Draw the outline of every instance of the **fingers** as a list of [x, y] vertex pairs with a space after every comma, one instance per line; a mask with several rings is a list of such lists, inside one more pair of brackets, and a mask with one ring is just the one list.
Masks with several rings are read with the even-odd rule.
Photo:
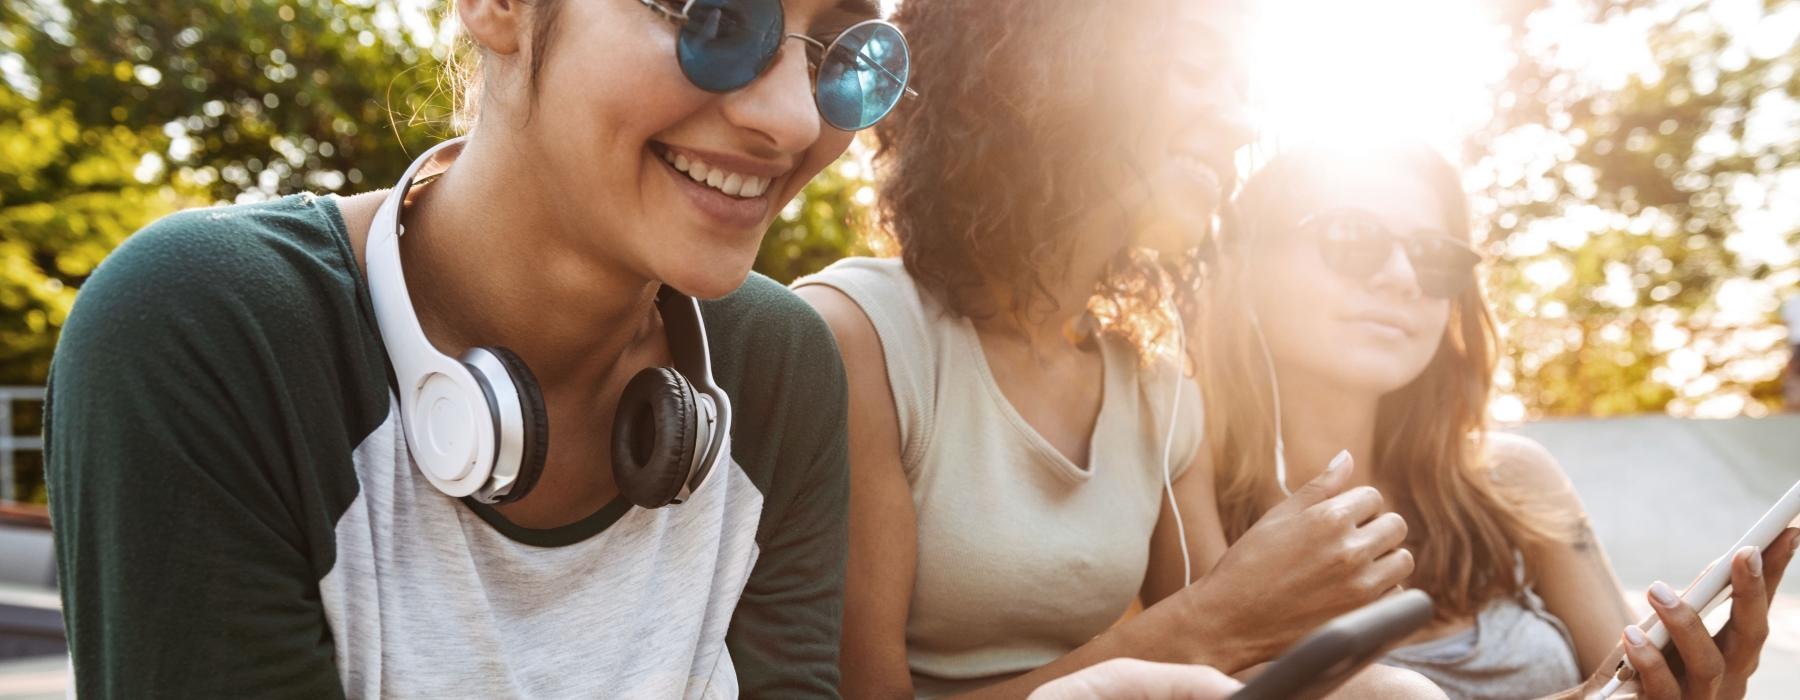
[[1650, 645], [1647, 636], [1635, 625], [1627, 627], [1624, 633], [1624, 644], [1626, 656], [1630, 661], [1642, 689], [1638, 697], [1650, 700], [1682, 700], [1682, 689], [1661, 652]]
[[1762, 553], [1763, 575], [1767, 597], [1773, 598], [1788, 566], [1795, 556], [1796, 548], [1800, 546], [1800, 528], [1788, 528], [1769, 545]]
[[1685, 670], [1685, 678], [1688, 689], [1702, 697], [1712, 697], [1723, 677], [1725, 669], [1723, 655], [1696, 611], [1681, 601], [1674, 591], [1661, 581], [1651, 586], [1648, 598], [1680, 656]]
[[1193, 665], [1158, 663], [1135, 659], [1117, 658], [1095, 665], [1043, 685], [1030, 695], [1030, 700], [1056, 700], [1078, 698], [1180, 700], [1222, 700], [1242, 686], [1239, 682], [1210, 667]]
[[1756, 548], [1744, 547], [1731, 560], [1732, 608], [1730, 621], [1719, 637], [1719, 646], [1724, 655], [1725, 667], [1728, 673], [1746, 675], [1755, 668], [1768, 633], [1768, 613], [1770, 600], [1765, 585], [1763, 558]]
[[1367, 486], [1361, 486], [1348, 490], [1312, 507], [1307, 510], [1334, 521], [1338, 528], [1350, 528], [1359, 527], [1371, 521], [1384, 512], [1385, 500], [1377, 489]]
[[1350, 483], [1350, 476], [1354, 469], [1354, 460], [1346, 450], [1338, 454], [1321, 474], [1311, 480], [1293, 493], [1290, 497], [1267, 512], [1263, 518], [1273, 518], [1293, 514], [1340, 494]]
[[1414, 570], [1415, 562], [1410, 551], [1402, 548], [1393, 550], [1377, 559], [1364, 571], [1362, 585], [1368, 590], [1375, 592], [1384, 592], [1406, 581]]
[[1352, 538], [1352, 546], [1365, 553], [1371, 558], [1379, 557], [1399, 547], [1404, 543], [1408, 530], [1404, 518], [1395, 512], [1386, 512], [1380, 514], [1356, 531]]

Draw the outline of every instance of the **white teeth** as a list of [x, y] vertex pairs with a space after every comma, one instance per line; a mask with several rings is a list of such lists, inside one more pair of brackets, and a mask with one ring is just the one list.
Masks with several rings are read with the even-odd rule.
[[766, 191], [772, 182], [770, 178], [752, 176], [729, 172], [685, 155], [670, 154], [665, 152], [663, 158], [677, 170], [683, 172], [695, 181], [713, 188], [729, 196], [748, 198], [760, 197]]

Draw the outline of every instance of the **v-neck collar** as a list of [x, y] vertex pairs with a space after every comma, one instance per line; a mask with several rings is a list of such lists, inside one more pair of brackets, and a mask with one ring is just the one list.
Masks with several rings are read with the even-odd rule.
[[1102, 438], [1112, 432], [1105, 428], [1115, 402], [1116, 385], [1114, 349], [1105, 337], [1098, 342], [1103, 366], [1101, 403], [1088, 436], [1088, 457], [1086, 466], [1076, 464], [1052, 444], [1016, 410], [995, 379], [977, 332], [968, 317], [960, 317], [958, 322], [967, 351], [972, 358], [983, 386], [1001, 414], [1012, 427], [1058, 476], [1072, 483], [1084, 483], [1092, 478], [1102, 449]]

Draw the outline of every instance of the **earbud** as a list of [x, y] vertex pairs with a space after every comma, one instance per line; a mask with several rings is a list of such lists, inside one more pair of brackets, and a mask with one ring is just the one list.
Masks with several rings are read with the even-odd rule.
[[1261, 326], [1259, 317], [1252, 308], [1247, 314], [1257, 341], [1265, 366], [1271, 387], [1274, 412], [1274, 459], [1278, 486], [1285, 496], [1292, 496], [1292, 492], [1287, 484], [1287, 467], [1285, 459], [1285, 448], [1283, 436], [1283, 422], [1278, 374], [1272, 359], [1272, 354]]

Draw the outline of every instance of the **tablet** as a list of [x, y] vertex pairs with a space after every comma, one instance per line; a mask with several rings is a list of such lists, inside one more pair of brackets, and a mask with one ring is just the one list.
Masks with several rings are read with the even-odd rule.
[[1379, 600], [1330, 621], [1286, 651], [1239, 691], [1231, 696], [1232, 700], [1267, 700], [1286, 699], [1313, 700], [1324, 696], [1430, 621], [1433, 616], [1433, 602], [1428, 594], [1417, 590], [1409, 590]]

